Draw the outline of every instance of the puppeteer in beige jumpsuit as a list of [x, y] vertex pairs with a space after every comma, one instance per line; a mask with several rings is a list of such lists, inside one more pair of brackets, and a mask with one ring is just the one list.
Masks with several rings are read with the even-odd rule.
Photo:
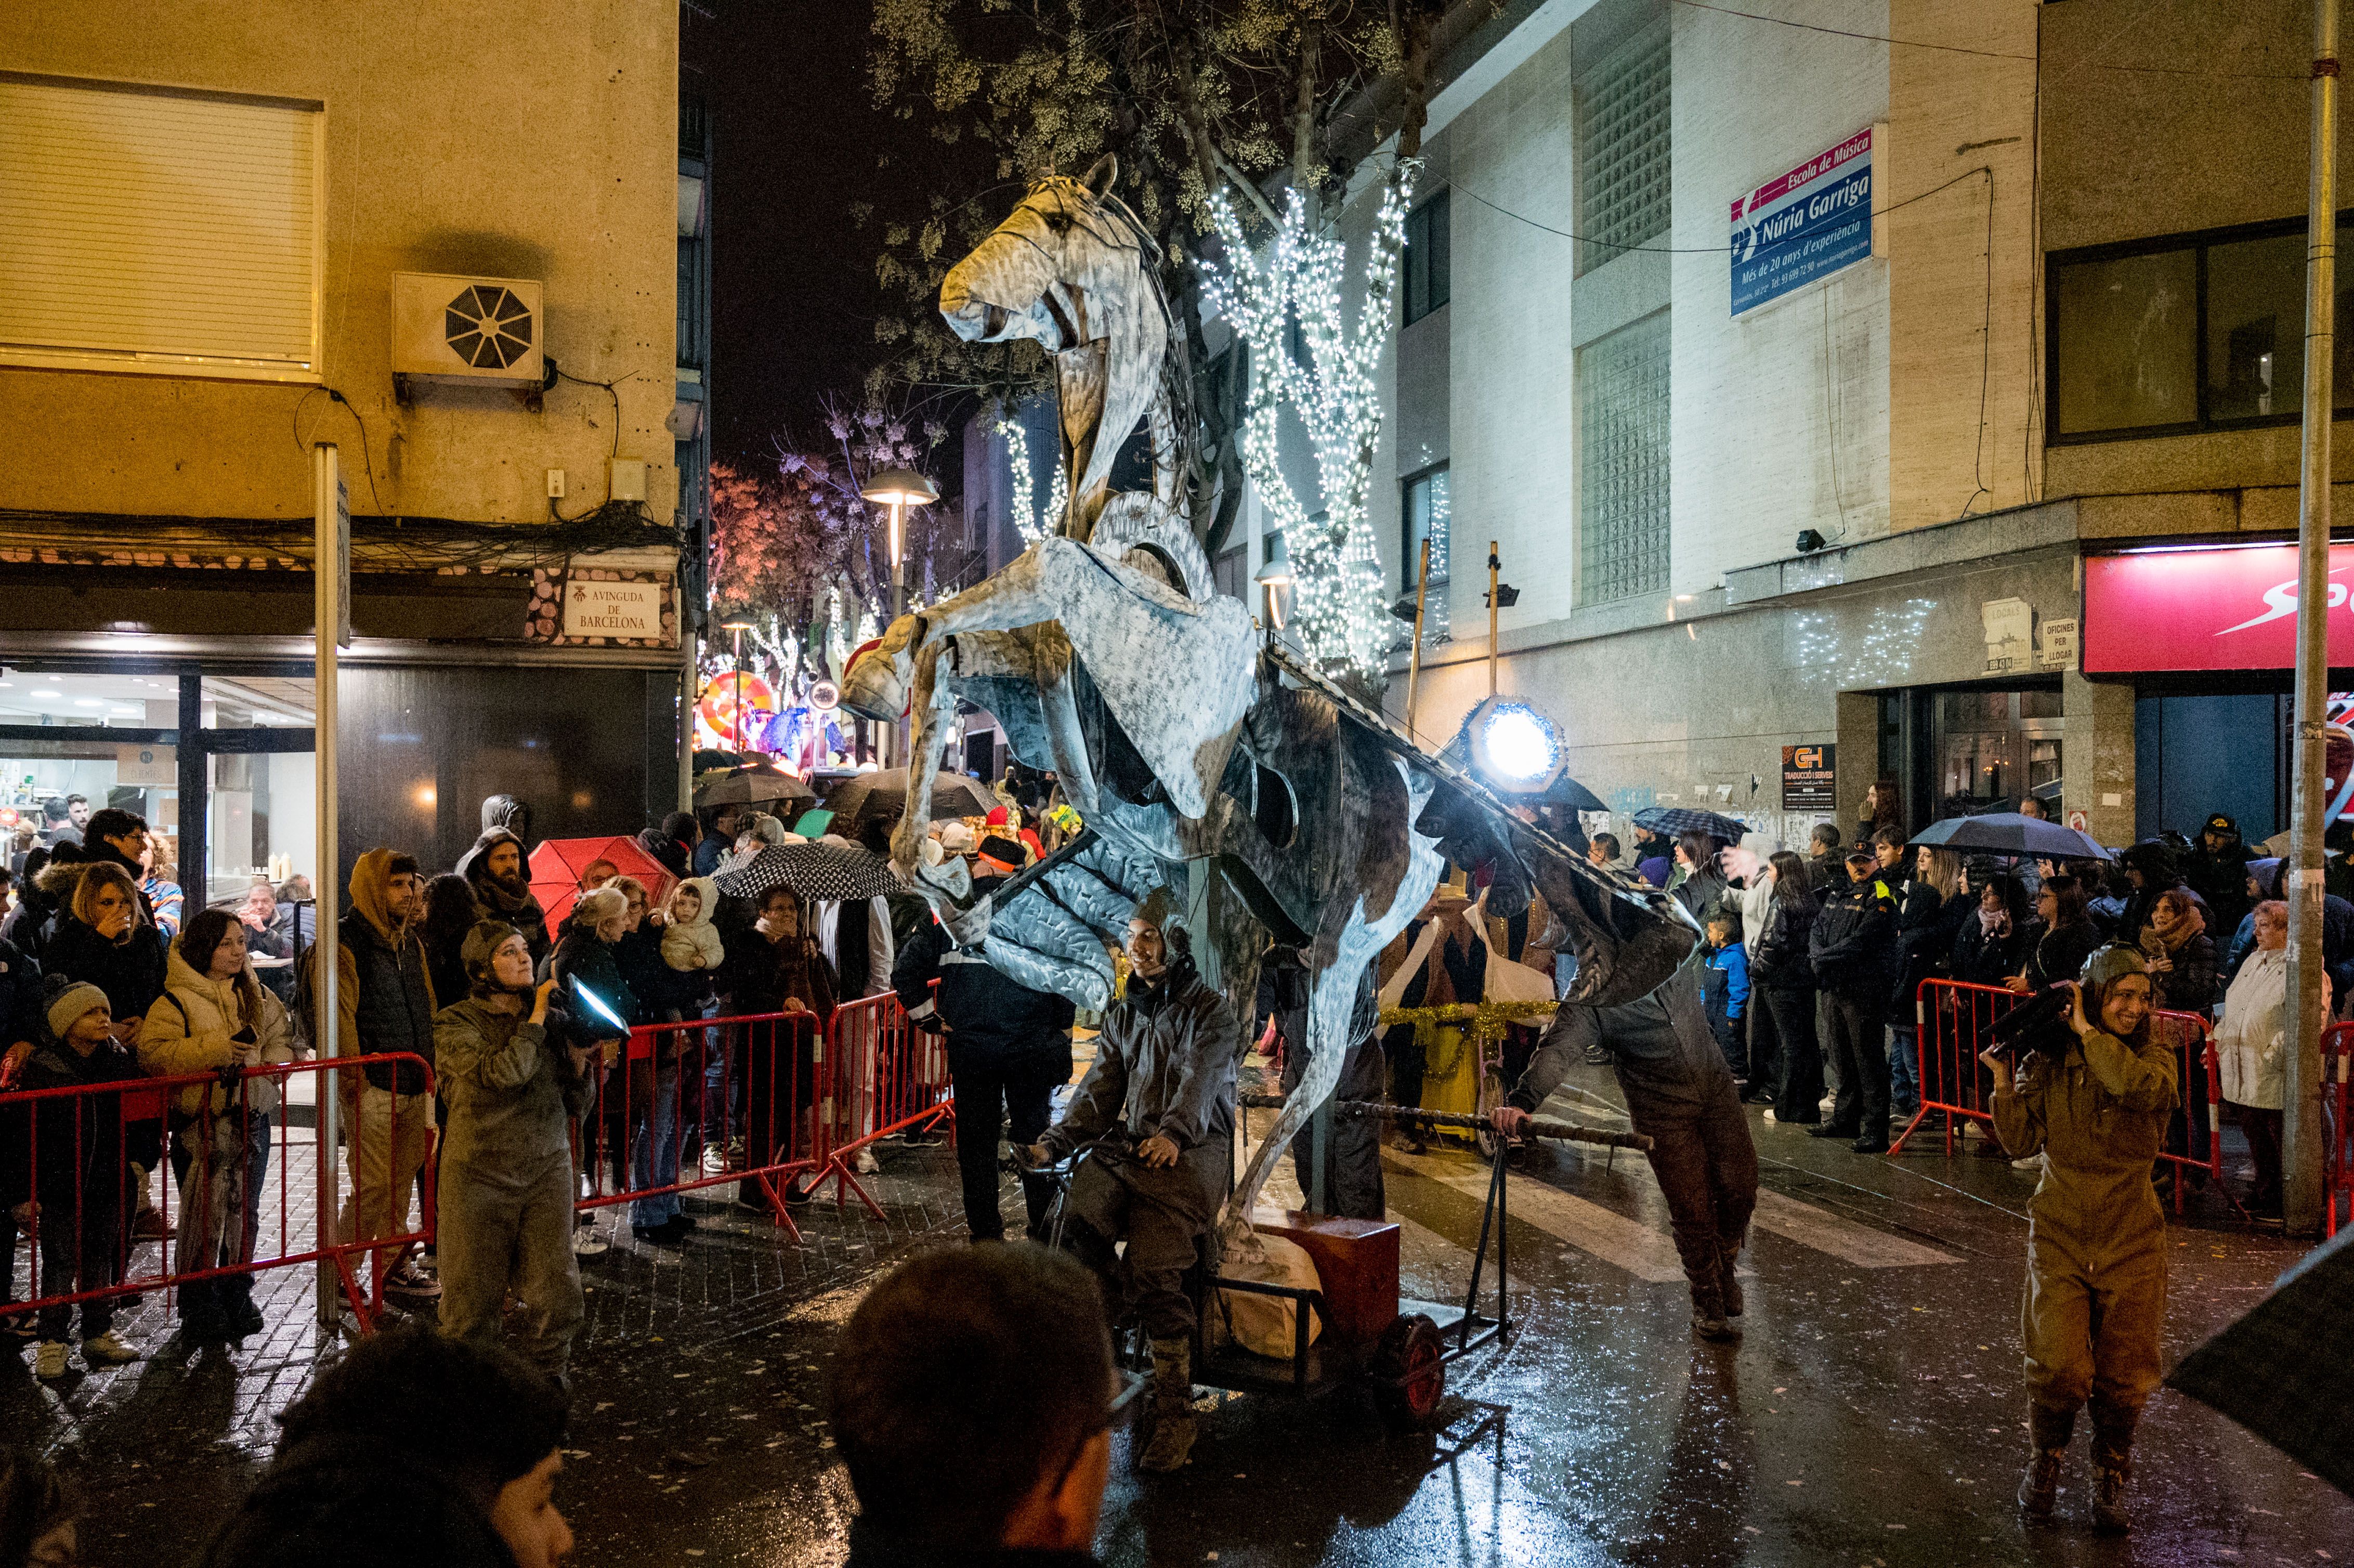
[[2092, 1403], [2095, 1464], [2126, 1470], [2136, 1420], [2160, 1377], [2160, 1334], [2167, 1271], [2166, 1221], [2152, 1183], [2152, 1169], [2179, 1094], [2175, 1052], [2146, 1028], [2137, 1048], [2099, 1029], [2071, 1044], [2062, 1059], [2039, 1054], [2023, 1066], [2014, 1086], [1993, 1095], [1992, 1114], [2003, 1147], [2016, 1158], [2045, 1153], [2044, 1171], [2030, 1203], [2030, 1263], [2023, 1304], [2023, 1331], [2032, 1443], [2044, 1451], [2066, 1447], [2078, 1408]]

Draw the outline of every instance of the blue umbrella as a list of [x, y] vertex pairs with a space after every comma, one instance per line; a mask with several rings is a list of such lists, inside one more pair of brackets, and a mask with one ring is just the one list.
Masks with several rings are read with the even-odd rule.
[[2015, 812], [1995, 812], [1973, 816], [1951, 818], [1932, 823], [1910, 842], [1914, 844], [2031, 858], [2112, 860], [2112, 853], [2083, 832]]

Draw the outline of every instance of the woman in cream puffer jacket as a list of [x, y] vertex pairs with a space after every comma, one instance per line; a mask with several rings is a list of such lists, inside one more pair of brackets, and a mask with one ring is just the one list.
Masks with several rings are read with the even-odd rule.
[[[164, 1077], [283, 1063], [296, 1059], [288, 1015], [277, 997], [260, 986], [246, 953], [244, 927], [228, 910], [206, 909], [191, 918], [169, 954], [165, 991], [143, 1019], [137, 1053], [147, 1073]], [[250, 1264], [256, 1249], [273, 1118], [282, 1098], [275, 1078], [250, 1078], [186, 1086], [172, 1096], [173, 1161], [182, 1195], [175, 1272]], [[178, 1302], [185, 1335], [197, 1344], [239, 1339], [263, 1327], [251, 1298], [251, 1274], [238, 1272], [184, 1284]]]

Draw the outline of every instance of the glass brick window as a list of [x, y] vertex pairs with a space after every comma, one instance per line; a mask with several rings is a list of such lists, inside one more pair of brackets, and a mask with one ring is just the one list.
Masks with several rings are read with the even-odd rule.
[[1664, 311], [1598, 340], [1577, 354], [1579, 500], [1576, 603], [1595, 604], [1667, 588], [1670, 565], [1670, 313]]
[[1670, 31], [1664, 20], [1637, 35], [1583, 73], [1575, 89], [1578, 248], [1576, 268], [1580, 275], [1669, 230], [1671, 218]]
[[1402, 261], [1405, 321], [1408, 325], [1450, 302], [1450, 205], [1447, 192], [1442, 191], [1408, 213], [1405, 228], [1405, 245]]
[[1447, 467], [1441, 465], [1402, 481], [1402, 544], [1400, 575], [1401, 592], [1409, 606], [1416, 591], [1421, 546], [1426, 538], [1430, 546], [1429, 583], [1424, 609], [1424, 639], [1426, 645], [1447, 641], [1450, 635], [1447, 588], [1449, 577], [1449, 482]]

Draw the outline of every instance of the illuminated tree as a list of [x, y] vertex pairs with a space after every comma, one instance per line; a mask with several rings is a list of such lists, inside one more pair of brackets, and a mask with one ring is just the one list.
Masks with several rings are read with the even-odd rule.
[[[1225, 245], [1225, 263], [1206, 268], [1210, 296], [1250, 348], [1256, 368], [1240, 442], [1244, 464], [1275, 525], [1281, 529], [1295, 574], [1296, 633], [1306, 654], [1327, 669], [1373, 678], [1384, 668], [1390, 635], [1384, 579], [1366, 507], [1383, 418], [1377, 373], [1393, 320], [1392, 302], [1416, 162], [1402, 158], [1385, 187], [1368, 247], [1363, 299], [1353, 327], [1346, 318], [1347, 256], [1342, 238], [1310, 228], [1307, 198], [1293, 190], [1274, 240], [1254, 255], [1233, 204], [1222, 191], [1213, 197], [1213, 214]], [[1321, 516], [1312, 516], [1281, 468], [1278, 435], [1280, 412], [1288, 405], [1305, 427], [1314, 451]]]

